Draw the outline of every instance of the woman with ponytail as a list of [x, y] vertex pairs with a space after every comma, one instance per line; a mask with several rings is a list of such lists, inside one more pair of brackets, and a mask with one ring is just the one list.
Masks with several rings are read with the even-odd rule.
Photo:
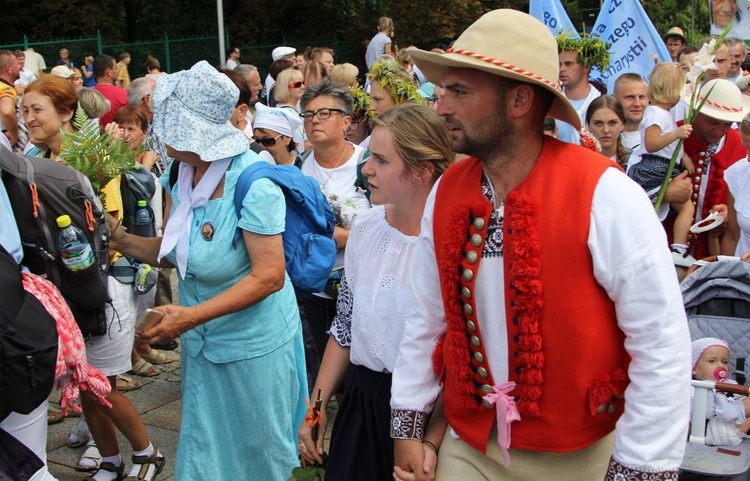
[[620, 137], [625, 125], [625, 118], [622, 106], [614, 96], [604, 95], [595, 99], [589, 106], [586, 113], [587, 127], [589, 132], [596, 138], [600, 145], [600, 152], [614, 161], [625, 170], [631, 152], [623, 145]]

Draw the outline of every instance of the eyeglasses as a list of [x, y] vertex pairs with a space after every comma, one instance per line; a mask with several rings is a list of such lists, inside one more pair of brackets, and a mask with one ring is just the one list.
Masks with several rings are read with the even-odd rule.
[[261, 144], [266, 147], [270, 147], [275, 145], [278, 139], [282, 137], [284, 135], [280, 134], [274, 138], [259, 138], [255, 136], [253, 136], [253, 140]]
[[300, 88], [305, 86], [305, 85], [304, 81], [298, 81], [294, 82], [289, 82], [288, 84], [288, 88]]
[[313, 111], [307, 110], [301, 113], [300, 112], [300, 117], [306, 122], [312, 121], [313, 117], [317, 116], [319, 120], [323, 121], [329, 119], [333, 112], [337, 112], [345, 116], [345, 111], [341, 109], [331, 108], [323, 108]]
[[431, 96], [433, 97], [426, 98], [425, 101], [427, 106], [432, 106], [439, 103], [440, 102], [442, 98], [441, 97]]
[[359, 118], [361, 119], [356, 120], [352, 120], [350, 124], [347, 129], [353, 132], [359, 130], [360, 126], [360, 125], [365, 119]]

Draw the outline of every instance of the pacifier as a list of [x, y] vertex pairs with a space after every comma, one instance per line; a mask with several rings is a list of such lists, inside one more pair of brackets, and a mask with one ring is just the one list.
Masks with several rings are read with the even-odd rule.
[[727, 370], [722, 367], [720, 367], [715, 369], [713, 374], [716, 381], [719, 382], [723, 382], [727, 379], [729, 375]]
[[719, 226], [724, 222], [724, 218], [716, 212], [712, 212], [704, 219], [696, 223], [690, 227], [690, 232], [696, 234], [705, 232], [713, 229]]

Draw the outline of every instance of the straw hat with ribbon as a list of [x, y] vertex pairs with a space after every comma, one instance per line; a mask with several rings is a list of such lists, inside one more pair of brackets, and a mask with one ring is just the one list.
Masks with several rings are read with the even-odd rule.
[[581, 119], [560, 88], [558, 82], [559, 69], [558, 56], [558, 46], [555, 38], [544, 24], [527, 14], [515, 10], [501, 9], [488, 12], [466, 29], [445, 54], [434, 53], [417, 49], [409, 49], [408, 52], [429, 81], [439, 85], [447, 67], [476, 69], [500, 76], [540, 86], [552, 92], [556, 97], [547, 115], [564, 121], [580, 129]]
[[[747, 113], [750, 112], [750, 97], [743, 95], [737, 86], [731, 81], [724, 79], [715, 79], [703, 84], [701, 88], [695, 97], [695, 104], [693, 108], [700, 107], [700, 113], [717, 120], [731, 122], [741, 122]], [[689, 106], [691, 101], [691, 94], [687, 93], [683, 97], [683, 99]]]

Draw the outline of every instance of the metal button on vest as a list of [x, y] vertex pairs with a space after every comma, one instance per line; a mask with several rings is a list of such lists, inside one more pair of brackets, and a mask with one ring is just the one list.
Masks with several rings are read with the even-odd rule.
[[463, 272], [463, 277], [466, 282], [470, 282], [472, 280], [474, 275], [473, 271], [467, 268]]
[[472, 296], [471, 291], [469, 288], [464, 286], [463, 288], [462, 286], [462, 295], [467, 299], [471, 299]]
[[470, 320], [468, 320], [467, 319], [466, 324], [467, 329], [473, 332], [476, 331], [476, 326], [474, 322]]
[[612, 404], [610, 404], [607, 410], [609, 414], [613, 414], [616, 410], [616, 405]]
[[464, 303], [463, 307], [464, 313], [468, 316], [474, 315], [473, 314], [473, 309], [471, 305], [467, 303]]
[[481, 343], [479, 338], [475, 335], [472, 335], [470, 339], [471, 344], [476, 347], [479, 347]]
[[470, 240], [471, 244], [475, 247], [479, 247], [480, 246], [482, 242], [482, 238], [480, 234], [473, 234]]
[[476, 263], [478, 259], [478, 254], [474, 251], [470, 251], [466, 253], [466, 258], [469, 263], [472, 264]]
[[695, 169], [696, 173], [701, 174], [703, 170], [703, 169], [699, 167]]
[[487, 394], [491, 393], [493, 392], [493, 388], [491, 385], [485, 384], [481, 386], [481, 388], [484, 393]]
[[484, 363], [484, 358], [482, 354], [483, 353], [476, 351], [478, 352], [474, 352], [473, 355], [474, 358], [477, 363]]
[[596, 411], [598, 415], [604, 412], [606, 408], [606, 405], [603, 403], [598, 406]]
[[482, 406], [488, 409], [492, 409], [494, 405], [484, 399], [481, 404], [482, 404]]
[[476, 217], [473, 222], [474, 226], [477, 230], [481, 230], [484, 229], [485, 225], [485, 222], [483, 218], [479, 217]]
[[483, 367], [479, 367], [477, 370], [477, 374], [482, 378], [486, 378], [488, 377], [488, 373], [486, 369]]

